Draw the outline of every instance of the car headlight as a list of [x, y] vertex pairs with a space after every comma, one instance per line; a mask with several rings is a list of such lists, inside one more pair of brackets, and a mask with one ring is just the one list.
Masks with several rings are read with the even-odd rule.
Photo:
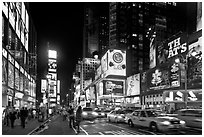
[[94, 115], [98, 115], [98, 113], [94, 112], [91, 113]]
[[87, 112], [83, 112], [82, 115], [87, 115]]
[[164, 125], [168, 125], [172, 124], [168, 121], [167, 121], [160, 122]]
[[118, 116], [118, 118], [122, 118], [122, 116]]
[[180, 124], [185, 124], [185, 121], [182, 120], [181, 119]]

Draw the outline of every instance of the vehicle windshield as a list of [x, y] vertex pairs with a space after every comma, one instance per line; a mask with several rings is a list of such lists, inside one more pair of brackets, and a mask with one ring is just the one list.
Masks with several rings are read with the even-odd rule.
[[146, 111], [148, 117], [157, 117], [158, 115], [159, 114], [155, 112], [157, 111]]
[[96, 112], [103, 112], [101, 110], [97, 109], [98, 110], [93, 110]]
[[125, 114], [132, 113], [134, 111], [132, 110], [124, 110]]
[[83, 108], [83, 111], [93, 111], [93, 109], [91, 108]]
[[125, 114], [125, 112], [120, 110], [115, 113], [119, 114]]

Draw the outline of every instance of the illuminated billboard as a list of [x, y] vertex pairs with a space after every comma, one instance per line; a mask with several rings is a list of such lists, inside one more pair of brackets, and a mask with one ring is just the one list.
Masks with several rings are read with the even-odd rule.
[[48, 57], [50, 58], [57, 59], [57, 52], [54, 50], [49, 50], [48, 53]]
[[20, 90], [20, 84], [19, 86], [20, 83], [20, 79], [19, 72], [16, 68], [15, 70], [15, 88], [16, 90]]
[[14, 88], [14, 67], [9, 61], [8, 63], [8, 86], [12, 88]]
[[122, 76], [126, 76], [126, 51], [120, 50], [113, 49], [115, 50], [110, 49], [112, 50], [108, 50], [104, 56], [102, 57], [101, 62], [101, 71], [103, 75], [103, 77], [107, 77], [109, 75]]
[[140, 93], [140, 74], [136, 74], [127, 78], [127, 91], [126, 95], [128, 96], [139, 95]]
[[143, 93], [151, 91], [155, 91], [156, 92], [165, 89], [177, 88], [181, 86], [181, 72], [178, 64], [174, 62], [170, 63], [164, 63], [163, 65], [155, 67], [155, 68], [149, 70], [149, 71], [141, 73], [141, 92]]
[[41, 82], [41, 93], [46, 93], [47, 89], [47, 81], [44, 79], [42, 79]]
[[102, 58], [101, 61], [101, 70], [102, 74], [106, 72], [108, 68], [108, 60], [106, 59], [108, 59], [107, 55], [108, 55], [107, 51]]
[[185, 33], [180, 33], [176, 35], [175, 35], [168, 39], [169, 40], [164, 42], [159, 45], [158, 44], [157, 51], [157, 65], [167, 62], [169, 59], [181, 54], [181, 55], [185, 56], [188, 50], [187, 43], [187, 34]]
[[48, 71], [51, 72], [56, 72], [57, 67], [57, 63], [56, 60], [52, 59], [48, 59]]
[[113, 80], [103, 80], [103, 95], [108, 95], [112, 93], [114, 95], [116, 95], [123, 96], [124, 90], [124, 81], [117, 80], [119, 81]]
[[4, 58], [2, 58], [2, 84], [7, 84], [7, 60]]
[[[188, 68], [187, 72], [188, 74], [187, 73], [188, 79], [188, 88], [193, 89], [201, 89], [202, 87], [202, 45], [201, 47], [202, 43], [202, 37], [199, 37], [197, 41], [189, 45], [189, 55], [191, 55], [188, 60]], [[192, 54], [193, 52], [197, 54], [194, 56], [192, 56]]]

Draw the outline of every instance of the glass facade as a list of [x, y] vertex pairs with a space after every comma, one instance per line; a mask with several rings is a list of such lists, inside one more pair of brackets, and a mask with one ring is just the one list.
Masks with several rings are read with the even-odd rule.
[[[2, 15], [2, 106], [13, 106], [19, 108], [25, 106], [29, 108], [35, 108], [36, 88], [36, 84], [35, 79], [29, 73], [30, 71], [28, 61], [29, 63], [28, 42], [29, 22], [29, 18], [25, 3], [19, 2], [3, 2]], [[29, 96], [31, 98], [28, 100]]]

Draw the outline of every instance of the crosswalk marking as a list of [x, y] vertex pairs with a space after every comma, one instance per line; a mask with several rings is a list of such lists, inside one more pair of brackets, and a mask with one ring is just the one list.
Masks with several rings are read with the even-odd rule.
[[103, 133], [107, 134], [120, 135], [138, 135], [139, 133], [132, 132], [128, 131], [120, 130], [113, 130], [109, 131], [106, 131]]

